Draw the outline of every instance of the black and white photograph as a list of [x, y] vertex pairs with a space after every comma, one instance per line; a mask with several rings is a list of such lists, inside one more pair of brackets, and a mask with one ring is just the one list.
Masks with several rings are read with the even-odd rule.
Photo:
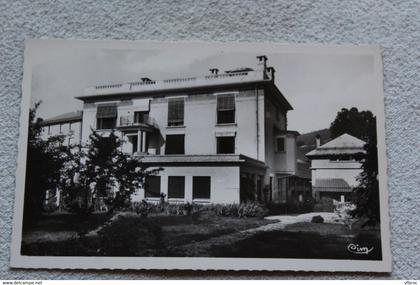
[[11, 266], [24, 268], [173, 269], [360, 271], [390, 272], [391, 268], [384, 124], [383, 74], [381, 48], [373, 45], [311, 45], [305, 44], [158, 42], [47, 40], [27, 40], [26, 45]]

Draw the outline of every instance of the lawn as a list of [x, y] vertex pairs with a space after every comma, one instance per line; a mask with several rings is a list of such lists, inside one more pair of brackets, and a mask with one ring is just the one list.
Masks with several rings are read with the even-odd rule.
[[36, 226], [24, 232], [22, 246], [22, 255], [76, 256], [175, 256], [182, 255], [182, 247], [194, 243], [213, 238], [237, 233], [244, 230], [268, 224], [274, 222], [258, 218], [235, 218], [204, 215], [196, 216], [170, 216], [154, 215], [144, 218], [132, 213], [125, 213], [109, 226], [104, 228], [99, 235], [79, 235], [80, 232], [86, 233], [93, 230], [111, 217], [102, 214], [98, 216], [92, 215], [89, 221], [82, 223], [70, 215], [45, 216]]
[[[86, 233], [95, 229], [110, 217], [105, 215], [94, 215], [87, 221], [82, 223], [70, 215], [64, 216], [59, 215], [46, 217], [35, 227], [24, 233], [22, 247], [22, 255], [77, 256], [172, 256], [184, 257], [188, 256], [213, 257], [253, 257], [276, 258], [319, 258], [342, 259], [363, 259], [376, 260], [381, 259], [380, 236], [379, 231], [355, 229], [351, 230], [341, 224], [316, 224], [305, 222], [291, 224], [282, 229], [278, 229], [267, 231], [246, 231], [277, 222], [260, 218], [243, 218], [223, 217], [212, 215], [172, 216], [154, 215], [144, 218], [132, 213], [124, 213], [96, 234], [80, 235], [80, 232]], [[356, 243], [375, 247], [369, 255], [351, 254], [347, 249], [348, 243]], [[50, 234], [42, 239], [33, 237], [42, 232], [47, 233], [50, 229]]]
[[[306, 222], [289, 225], [283, 230], [279, 230], [260, 232], [229, 245], [218, 248], [213, 254], [218, 257], [248, 257], [285, 258], [337, 259], [378, 260], [382, 260], [381, 250], [380, 233], [376, 230], [351, 230], [345, 226], [340, 224], [315, 224]], [[347, 246], [352, 243], [374, 248], [369, 254], [355, 254], [348, 251]]]

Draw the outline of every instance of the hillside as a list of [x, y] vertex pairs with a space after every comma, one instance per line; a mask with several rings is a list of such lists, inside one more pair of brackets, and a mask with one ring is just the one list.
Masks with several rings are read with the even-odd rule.
[[331, 134], [328, 128], [324, 129], [314, 131], [300, 135], [297, 138], [298, 154], [299, 158], [303, 159], [305, 154], [309, 152], [314, 149], [315, 149], [315, 143], [316, 135], [319, 134], [321, 138], [321, 145], [331, 140]]

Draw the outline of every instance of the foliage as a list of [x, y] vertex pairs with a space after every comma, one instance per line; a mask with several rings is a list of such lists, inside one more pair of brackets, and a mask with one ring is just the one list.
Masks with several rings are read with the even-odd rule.
[[313, 216], [311, 220], [311, 223], [322, 223], [324, 222], [324, 218], [322, 216], [318, 215], [317, 216]]
[[370, 111], [359, 111], [354, 107], [349, 110], [343, 108], [338, 114], [330, 128], [332, 139], [344, 133], [347, 133], [365, 141], [366, 143], [364, 147], [367, 155], [354, 157], [362, 163], [362, 173], [356, 178], [359, 184], [354, 190], [354, 197], [353, 201], [356, 205], [356, 209], [351, 214], [356, 217], [367, 217], [369, 221], [365, 224], [373, 225], [380, 222], [379, 199], [379, 183], [377, 178], [378, 172], [377, 136], [376, 129], [376, 119]]
[[[122, 142], [119, 138], [113, 131], [107, 136], [102, 135], [97, 132], [92, 130], [86, 150], [81, 151], [79, 160], [77, 161], [78, 165], [74, 168], [77, 172], [78, 179], [76, 190], [73, 184], [66, 188], [67, 196], [72, 201], [76, 200], [80, 208], [73, 207], [73, 210], [88, 214], [95, 208], [92, 202], [93, 197], [97, 200], [103, 199], [110, 213], [118, 209], [123, 209], [130, 206], [131, 195], [138, 189], [143, 186], [145, 177], [156, 174], [160, 169], [149, 170], [137, 159], [128, 154], [122, 153], [121, 148]], [[82, 204], [79, 200], [85, 200]], [[73, 201], [71, 205], [75, 205]]]
[[240, 204], [238, 211], [238, 216], [241, 217], [262, 217], [268, 214], [268, 210], [259, 203], [251, 202], [247, 202], [249, 203], [244, 203]]
[[378, 159], [377, 146], [376, 123], [376, 119], [368, 123], [369, 136], [365, 145], [364, 148], [366, 152], [366, 156], [359, 159], [362, 166], [362, 173], [356, 178], [359, 184], [354, 190], [354, 202], [356, 205], [356, 209], [351, 213], [357, 217], [367, 217], [368, 219], [365, 225], [374, 225], [380, 222], [379, 183], [377, 178], [378, 174]]
[[[268, 214], [268, 210], [261, 204], [254, 202], [248, 202], [240, 204], [213, 204], [205, 205], [186, 202], [188, 203], [179, 203], [147, 204], [147, 213], [151, 213], [160, 215], [175, 216], [204, 215], [212, 215], [224, 217], [237, 217], [241, 218], [256, 217], [262, 217]], [[139, 213], [139, 209], [143, 202], [134, 202], [131, 207], [131, 211]]]
[[343, 108], [337, 115], [335, 119], [331, 124], [330, 129], [331, 135], [331, 139], [338, 137], [345, 133], [353, 136], [365, 141], [370, 137], [370, 133], [371, 131], [370, 126], [375, 119], [374, 115], [369, 111], [360, 111], [354, 107], [349, 109]]
[[62, 182], [62, 174], [66, 164], [73, 159], [72, 155], [71, 148], [63, 145], [64, 136], [53, 136], [44, 141], [41, 137], [43, 120], [36, 117], [36, 112], [41, 102], [37, 102], [34, 107], [30, 109], [29, 118], [28, 139], [27, 158], [25, 182], [24, 213], [24, 224], [32, 224], [39, 216], [43, 212], [46, 195], [46, 191], [50, 190], [55, 193], [56, 190]]
[[351, 214], [355, 209], [355, 205], [351, 203], [347, 202], [343, 203], [340, 202], [335, 205], [335, 209], [334, 211], [342, 222], [348, 227], [351, 229], [354, 222], [353, 216]]

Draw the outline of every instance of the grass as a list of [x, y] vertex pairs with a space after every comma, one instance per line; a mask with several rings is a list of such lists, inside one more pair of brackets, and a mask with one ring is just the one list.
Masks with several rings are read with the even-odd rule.
[[[381, 249], [380, 235], [377, 231], [351, 230], [340, 224], [324, 224], [302, 223], [298, 223], [287, 226], [284, 230], [280, 230], [265, 232], [260, 232], [232, 244], [218, 248], [214, 255], [218, 257], [242, 257], [289, 258], [344, 259], [371, 260], [382, 260]], [[355, 254], [348, 251], [347, 246], [351, 243], [357, 244], [374, 248], [368, 255], [360, 254]]]
[[[98, 236], [73, 236], [54, 241], [54, 238], [33, 241], [30, 236], [41, 229], [45, 231], [54, 227], [56, 236], [59, 232], [64, 233], [74, 229], [87, 231], [96, 228], [61, 222], [62, 216], [48, 217], [40, 222], [32, 231], [28, 231], [23, 235], [22, 255], [65, 256], [172, 256], [177, 255], [177, 248], [185, 245], [215, 237], [226, 235], [267, 224], [273, 222], [258, 218], [245, 218], [221, 217], [209, 215], [191, 216], [164, 216], [158, 215], [142, 218], [135, 214], [128, 213], [114, 221], [110, 226], [103, 229]], [[102, 218], [96, 217], [91, 220], [96, 222]], [[70, 217], [66, 217], [67, 222], [71, 221]]]
[[[56, 215], [47, 216], [35, 227], [26, 232], [23, 237], [22, 250], [22, 255], [55, 256], [187, 256], [286, 258], [361, 259], [377, 260], [381, 259], [380, 240], [380, 235], [378, 231], [371, 230], [349, 229], [343, 225], [337, 224], [329, 224], [297, 223], [289, 225], [285, 229], [263, 232], [243, 232], [244, 230], [251, 229], [274, 222], [258, 218], [245, 218], [223, 217], [206, 214], [187, 216], [170, 216], [154, 215], [144, 218], [132, 213], [126, 213], [101, 230], [98, 235], [90, 236], [64, 236], [60, 239], [54, 238], [33, 241], [30, 237], [37, 232], [51, 230], [57, 237], [61, 233], [83, 231], [90, 231], [103, 224], [110, 216], [94, 214], [87, 222], [81, 222], [70, 215]], [[346, 250], [349, 243], [357, 243], [363, 246], [373, 246], [374, 250], [368, 255], [355, 255]]]

